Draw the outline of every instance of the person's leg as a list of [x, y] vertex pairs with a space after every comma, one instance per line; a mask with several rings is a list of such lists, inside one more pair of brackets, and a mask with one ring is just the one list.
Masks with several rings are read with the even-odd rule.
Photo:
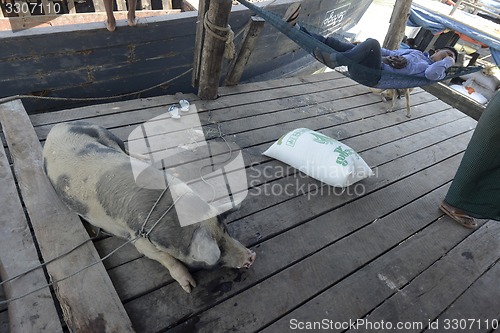
[[128, 0], [128, 25], [131, 26], [136, 26], [137, 24], [137, 20], [135, 14], [135, 12], [137, 4], [137, 0]]
[[363, 65], [369, 68], [380, 70], [381, 66], [381, 47], [378, 41], [370, 38], [365, 41], [355, 46], [349, 50], [342, 53], [344, 57], [357, 64]]
[[116, 22], [115, 18], [113, 14], [113, 0], [103, 0], [106, 14], [107, 16], [106, 26], [107, 30], [111, 31], [112, 33], [116, 28]]
[[350, 50], [356, 46], [355, 44], [344, 42], [342, 41], [333, 37], [325, 37], [318, 34], [313, 33], [309, 32], [305, 27], [300, 26], [300, 30], [304, 32], [330, 47], [339, 52], [342, 52]]

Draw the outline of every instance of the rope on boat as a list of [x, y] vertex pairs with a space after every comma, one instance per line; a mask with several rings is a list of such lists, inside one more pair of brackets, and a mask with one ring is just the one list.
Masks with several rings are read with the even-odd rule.
[[[208, 11], [205, 15], [203, 22], [206, 32], [211, 36], [217, 39], [225, 42], [224, 58], [230, 60], [234, 58], [235, 53], [234, 36], [235, 36], [229, 24], [225, 27], [218, 26], [214, 24], [208, 20]], [[216, 33], [216, 31], [225, 33], [224, 37]]]
[[186, 71], [173, 78], [161, 83], [148, 88], [143, 89], [139, 91], [123, 94], [115, 96], [102, 97], [88, 98], [81, 98], [59, 97], [38, 96], [32, 95], [16, 95], [3, 98], [0, 99], [0, 104], [23, 98], [38, 99], [46, 100], [65, 101], [104, 101], [122, 98], [140, 94], [160, 87], [168, 84], [186, 75], [192, 71], [192, 67]]

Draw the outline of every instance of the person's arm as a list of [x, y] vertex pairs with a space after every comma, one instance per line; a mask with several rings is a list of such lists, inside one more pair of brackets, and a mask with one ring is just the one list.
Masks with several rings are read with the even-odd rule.
[[443, 79], [446, 75], [445, 70], [446, 72], [446, 69], [454, 65], [454, 61], [452, 57], [447, 57], [430, 65], [425, 71], [425, 77], [430, 80], [437, 81]]
[[382, 57], [393, 56], [398, 55], [397, 52], [399, 50], [391, 50], [383, 48], [381, 48], [381, 55]]

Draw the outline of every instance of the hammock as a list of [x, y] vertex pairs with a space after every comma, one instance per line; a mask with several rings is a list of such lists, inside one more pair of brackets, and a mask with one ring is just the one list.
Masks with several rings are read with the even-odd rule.
[[[462, 67], [453, 66], [447, 69], [447, 76], [441, 80], [437, 81], [430, 80], [424, 77], [397, 73], [369, 68], [365, 66], [353, 62], [348, 65], [349, 71], [341, 73], [350, 77], [358, 83], [371, 87], [381, 89], [401, 89], [417, 87], [433, 84], [440, 81], [445, 80], [479, 71], [483, 68], [478, 66]], [[245, 0], [239, 0], [240, 3], [256, 13], [274, 27], [296, 43], [308, 53], [313, 54], [315, 49], [319, 49], [323, 52], [332, 53], [339, 52], [304, 32], [292, 26], [283, 20], [281, 16], [257, 6]], [[337, 66], [331, 66], [332, 69]]]

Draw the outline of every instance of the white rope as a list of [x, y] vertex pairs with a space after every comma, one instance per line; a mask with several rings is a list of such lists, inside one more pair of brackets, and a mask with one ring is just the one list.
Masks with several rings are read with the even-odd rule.
[[[218, 165], [225, 164], [231, 160], [232, 156], [232, 148], [226, 139], [221, 130], [221, 126], [220, 123], [213, 123], [217, 125], [217, 131], [211, 131], [210, 129], [206, 132], [207, 134], [212, 133], [216, 133], [220, 134], [215, 138], [221, 138], [225, 143], [228, 148], [228, 157], [223, 161], [218, 163]], [[214, 186], [205, 179], [202, 172], [204, 168], [208, 167], [211, 165], [206, 165], [201, 167], [199, 171], [200, 175], [200, 179], [206, 184], [211, 187], [212, 191], [212, 199], [208, 202], [211, 203], [214, 201], [216, 197], [216, 193], [215, 186]]]
[[19, 99], [24, 98], [60, 101], [104, 101], [126, 97], [136, 95], [155, 89], [159, 87], [170, 83], [187, 74], [192, 71], [192, 67], [186, 71], [175, 77], [169, 80], [145, 89], [138, 91], [119, 95], [113, 96], [104, 97], [88, 98], [80, 98], [58, 97], [37, 96], [31, 95], [16, 95], [3, 98], [0, 99], [0, 104]]
[[[234, 38], [234, 33], [231, 29], [231, 26], [229, 25], [226, 27], [221, 27], [214, 24], [208, 20], [208, 12], [207, 10], [203, 21], [206, 32], [211, 36], [217, 39], [225, 42], [224, 58], [229, 60], [234, 58], [235, 53]], [[219, 31], [225, 33], [225, 36], [221, 36], [214, 31]]]
[[128, 244], [138, 239], [138, 237], [135, 237], [122, 244], [114, 250], [107, 255], [100, 259], [86, 266], [71, 274], [60, 279], [56, 280], [36, 289], [22, 295], [2, 301], [0, 301], [0, 305], [8, 304], [13, 301], [18, 300], [41, 290], [45, 288], [50, 287], [71, 277], [76, 275], [89, 268], [104, 261], [123, 247]]

